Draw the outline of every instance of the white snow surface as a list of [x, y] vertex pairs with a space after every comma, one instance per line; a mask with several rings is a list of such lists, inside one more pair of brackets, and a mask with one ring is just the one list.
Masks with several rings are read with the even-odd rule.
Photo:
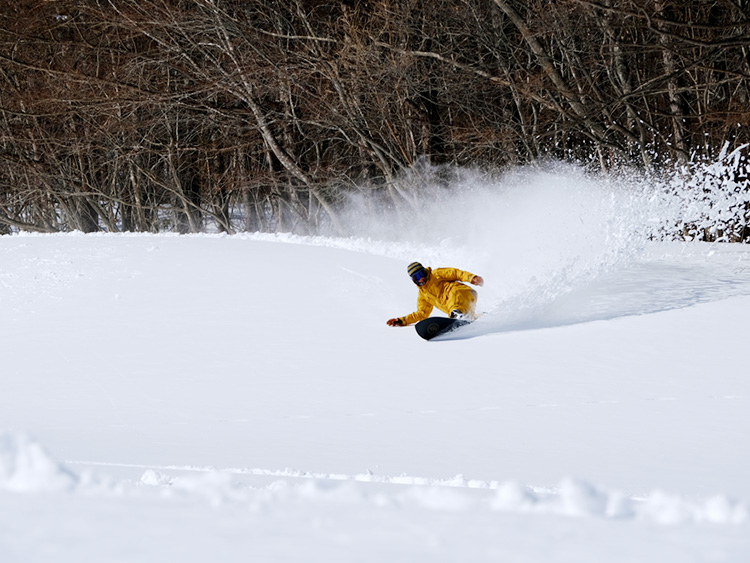
[[[560, 237], [533, 231], [513, 235], [526, 206], [518, 200], [506, 215], [481, 205], [460, 235], [389, 238], [372, 231], [354, 239], [276, 235], [17, 235], [0, 237], [0, 342], [3, 348], [0, 409], [0, 562], [290, 561], [323, 562], [382, 561], [660, 562], [750, 562], [750, 389], [746, 333], [750, 299], [750, 248], [740, 245], [647, 242], [644, 214], [630, 215], [610, 196], [561, 199], [550, 204], [560, 215]], [[452, 337], [424, 343], [411, 327], [389, 328], [386, 319], [413, 311], [417, 292], [404, 272], [409, 261], [462, 268], [486, 277], [478, 305], [484, 316]]]

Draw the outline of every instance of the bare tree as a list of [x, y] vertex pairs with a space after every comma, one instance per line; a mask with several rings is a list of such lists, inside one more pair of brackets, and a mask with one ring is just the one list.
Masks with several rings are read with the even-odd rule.
[[750, 24], [747, 0], [557, 0], [380, 0], [331, 2], [300, 0], [24, 0], [0, 5], [0, 231], [115, 230], [196, 232], [209, 228], [225, 231], [273, 230], [345, 232], [339, 212], [352, 192], [407, 213], [423, 194], [425, 164], [500, 167], [550, 156], [595, 162], [604, 169], [624, 163], [653, 167], [717, 152], [726, 142], [750, 142]]

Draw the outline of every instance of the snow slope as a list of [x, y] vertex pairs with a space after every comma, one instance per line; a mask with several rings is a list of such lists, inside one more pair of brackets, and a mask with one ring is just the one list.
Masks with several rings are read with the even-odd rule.
[[[750, 413], [745, 330], [750, 303], [750, 249], [744, 246], [647, 242], [641, 214], [627, 212], [619, 198], [567, 196], [552, 202], [565, 235], [556, 241], [541, 233], [518, 239], [510, 225], [514, 213], [495, 208], [496, 221], [475, 221], [444, 239], [404, 235], [398, 241], [373, 231], [342, 239], [282, 236], [26, 235], [0, 237], [0, 340], [3, 350], [0, 415], [0, 561], [408, 561], [745, 562], [750, 560]], [[385, 320], [412, 311], [417, 293], [404, 272], [413, 259], [475, 271], [487, 280], [479, 295], [483, 318], [451, 339], [424, 343], [411, 328], [388, 328]], [[517, 196], [512, 209], [547, 213]], [[472, 206], [480, 219], [488, 207]]]

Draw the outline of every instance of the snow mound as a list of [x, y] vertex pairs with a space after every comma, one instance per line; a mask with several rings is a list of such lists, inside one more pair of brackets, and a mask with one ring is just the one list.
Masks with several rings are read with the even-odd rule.
[[657, 490], [643, 499], [630, 498], [620, 493], [605, 490], [583, 481], [568, 478], [564, 480], [554, 493], [538, 493], [517, 483], [506, 483], [499, 485], [491, 505], [493, 510], [513, 512], [527, 512], [555, 514], [572, 517], [606, 518], [619, 520], [632, 519], [663, 525], [672, 525], [707, 522], [717, 524], [737, 525], [750, 523], [750, 510], [743, 503], [718, 495], [701, 502], [694, 502]]
[[[149, 468], [141, 477], [139, 485], [147, 485], [161, 491], [168, 497], [178, 496], [204, 499], [216, 506], [228, 503], [245, 504], [270, 511], [279, 510], [290, 503], [322, 507], [340, 504], [355, 505], [364, 509], [371, 507], [401, 509], [417, 508], [440, 512], [502, 512], [533, 515], [552, 515], [570, 518], [602, 519], [613, 521], [641, 521], [651, 524], [669, 526], [699, 524], [750, 525], [750, 507], [720, 494], [704, 500], [689, 500], [657, 490], [642, 498], [631, 497], [617, 491], [611, 491], [580, 479], [566, 478], [554, 489], [538, 489], [515, 482], [496, 482], [486, 483], [467, 480], [460, 475], [451, 479], [437, 480], [411, 476], [387, 477], [372, 474], [324, 476], [301, 472], [257, 470], [201, 470], [195, 475], [173, 477]], [[290, 480], [275, 481], [267, 486], [249, 486], [240, 480], [247, 475], [272, 475], [283, 472]]]
[[50, 458], [44, 449], [37, 443], [25, 435], [3, 432], [0, 435], [0, 490], [6, 490], [16, 492], [34, 492], [70, 490], [77, 484], [77, 477], [67, 469]]
[[699, 522], [706, 522], [716, 524], [745, 524], [750, 522], [750, 512], [747, 506], [722, 495], [718, 495], [700, 503], [692, 503], [673, 495], [668, 494], [661, 491], [657, 491], [651, 494], [639, 511], [641, 517], [659, 524], [672, 525]]

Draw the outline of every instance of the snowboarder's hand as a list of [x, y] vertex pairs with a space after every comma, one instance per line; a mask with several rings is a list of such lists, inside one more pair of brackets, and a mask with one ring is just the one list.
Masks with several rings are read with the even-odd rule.
[[480, 276], [476, 275], [472, 278], [471, 282], [473, 285], [482, 286], [484, 283], [484, 279]]
[[388, 319], [387, 324], [389, 326], [403, 326], [403, 323], [401, 319], [398, 318]]

